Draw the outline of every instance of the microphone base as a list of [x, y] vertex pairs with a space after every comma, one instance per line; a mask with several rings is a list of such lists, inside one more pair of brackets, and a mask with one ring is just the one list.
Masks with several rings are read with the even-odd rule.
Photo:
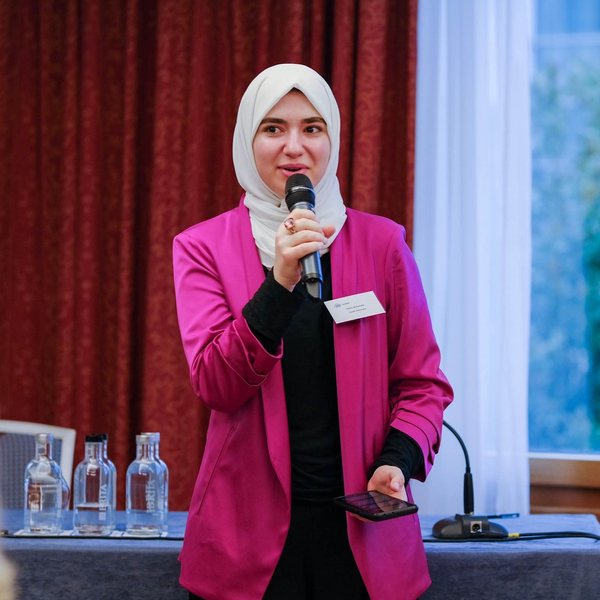
[[448, 517], [437, 522], [433, 527], [432, 535], [436, 538], [441, 539], [466, 539], [489, 538], [504, 538], [508, 536], [508, 531], [502, 526], [496, 523], [490, 522], [486, 516], [456, 514], [455, 517]]

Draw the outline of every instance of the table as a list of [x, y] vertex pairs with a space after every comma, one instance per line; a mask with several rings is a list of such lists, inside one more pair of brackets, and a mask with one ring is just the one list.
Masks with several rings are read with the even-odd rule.
[[[447, 543], [426, 543], [427, 557], [433, 584], [422, 596], [420, 600], [510, 600], [592, 600], [600, 598], [600, 542], [583, 538], [526, 541]], [[177, 558], [183, 542], [177, 540], [85, 539], [67, 538], [38, 539], [34, 538], [6, 538], [1, 541], [3, 549], [17, 566], [23, 598], [31, 599], [92, 600], [187, 600], [187, 593], [178, 585], [179, 565]], [[510, 532], [532, 532], [566, 530], [586, 531], [600, 535], [600, 525], [593, 515], [532, 515], [514, 519], [500, 521]], [[169, 530], [171, 536], [182, 537], [188, 513], [170, 513]], [[13, 531], [22, 527], [22, 511], [6, 511], [2, 517], [3, 528]], [[420, 515], [424, 538], [430, 538], [431, 527], [438, 517]], [[117, 527], [124, 530], [124, 513], [118, 512]]]
[[[57, 538], [22, 537], [0, 539], [3, 548], [9, 559], [16, 565], [18, 572], [18, 583], [24, 600], [188, 600], [188, 592], [178, 585], [180, 567], [177, 558], [182, 546], [182, 540], [161, 539]], [[9, 510], [2, 514], [2, 528], [12, 532], [23, 527], [23, 511]], [[186, 512], [174, 512], [169, 514], [169, 535], [182, 538], [187, 518]], [[63, 517], [63, 529], [72, 529], [72, 512], [68, 511]], [[120, 510], [117, 514], [117, 529], [125, 530], [125, 512]]]
[[[432, 582], [431, 587], [421, 596], [421, 600], [600, 600], [600, 541], [583, 538], [560, 539], [503, 541], [499, 542], [431, 543], [425, 544]], [[513, 519], [492, 520], [502, 525], [510, 532], [583, 531], [600, 535], [600, 525], [594, 515], [531, 515]], [[423, 537], [430, 537], [431, 529], [437, 517], [421, 516]]]

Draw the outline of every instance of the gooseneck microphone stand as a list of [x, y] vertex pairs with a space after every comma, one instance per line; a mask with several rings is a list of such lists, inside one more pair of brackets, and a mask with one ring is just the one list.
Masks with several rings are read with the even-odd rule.
[[508, 533], [506, 529], [500, 525], [489, 521], [488, 516], [474, 515], [474, 501], [473, 482], [467, 449], [460, 435], [444, 420], [443, 425], [447, 427], [459, 441], [465, 456], [466, 468], [464, 479], [464, 514], [460, 514], [440, 520], [433, 526], [433, 536], [440, 539], [454, 539], [507, 537]]

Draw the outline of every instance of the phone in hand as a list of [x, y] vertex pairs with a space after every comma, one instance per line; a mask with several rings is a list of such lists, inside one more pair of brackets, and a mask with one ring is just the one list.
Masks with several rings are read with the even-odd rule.
[[364, 492], [338, 497], [334, 499], [334, 503], [342, 507], [346, 510], [372, 521], [381, 521], [416, 513], [418, 509], [417, 505], [405, 501], [374, 490], [370, 490]]

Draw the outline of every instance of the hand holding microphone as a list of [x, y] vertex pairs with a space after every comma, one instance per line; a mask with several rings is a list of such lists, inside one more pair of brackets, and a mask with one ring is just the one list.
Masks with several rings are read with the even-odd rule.
[[[322, 276], [319, 251], [324, 248], [327, 240], [335, 231], [333, 224], [321, 227], [314, 212], [314, 193], [310, 179], [302, 174], [290, 176], [286, 184], [286, 202], [290, 211], [290, 217], [279, 227], [276, 237], [276, 254], [273, 275], [276, 280], [291, 292], [301, 279], [306, 285], [308, 293], [314, 298], [321, 298]], [[293, 220], [291, 224], [289, 219]]]

